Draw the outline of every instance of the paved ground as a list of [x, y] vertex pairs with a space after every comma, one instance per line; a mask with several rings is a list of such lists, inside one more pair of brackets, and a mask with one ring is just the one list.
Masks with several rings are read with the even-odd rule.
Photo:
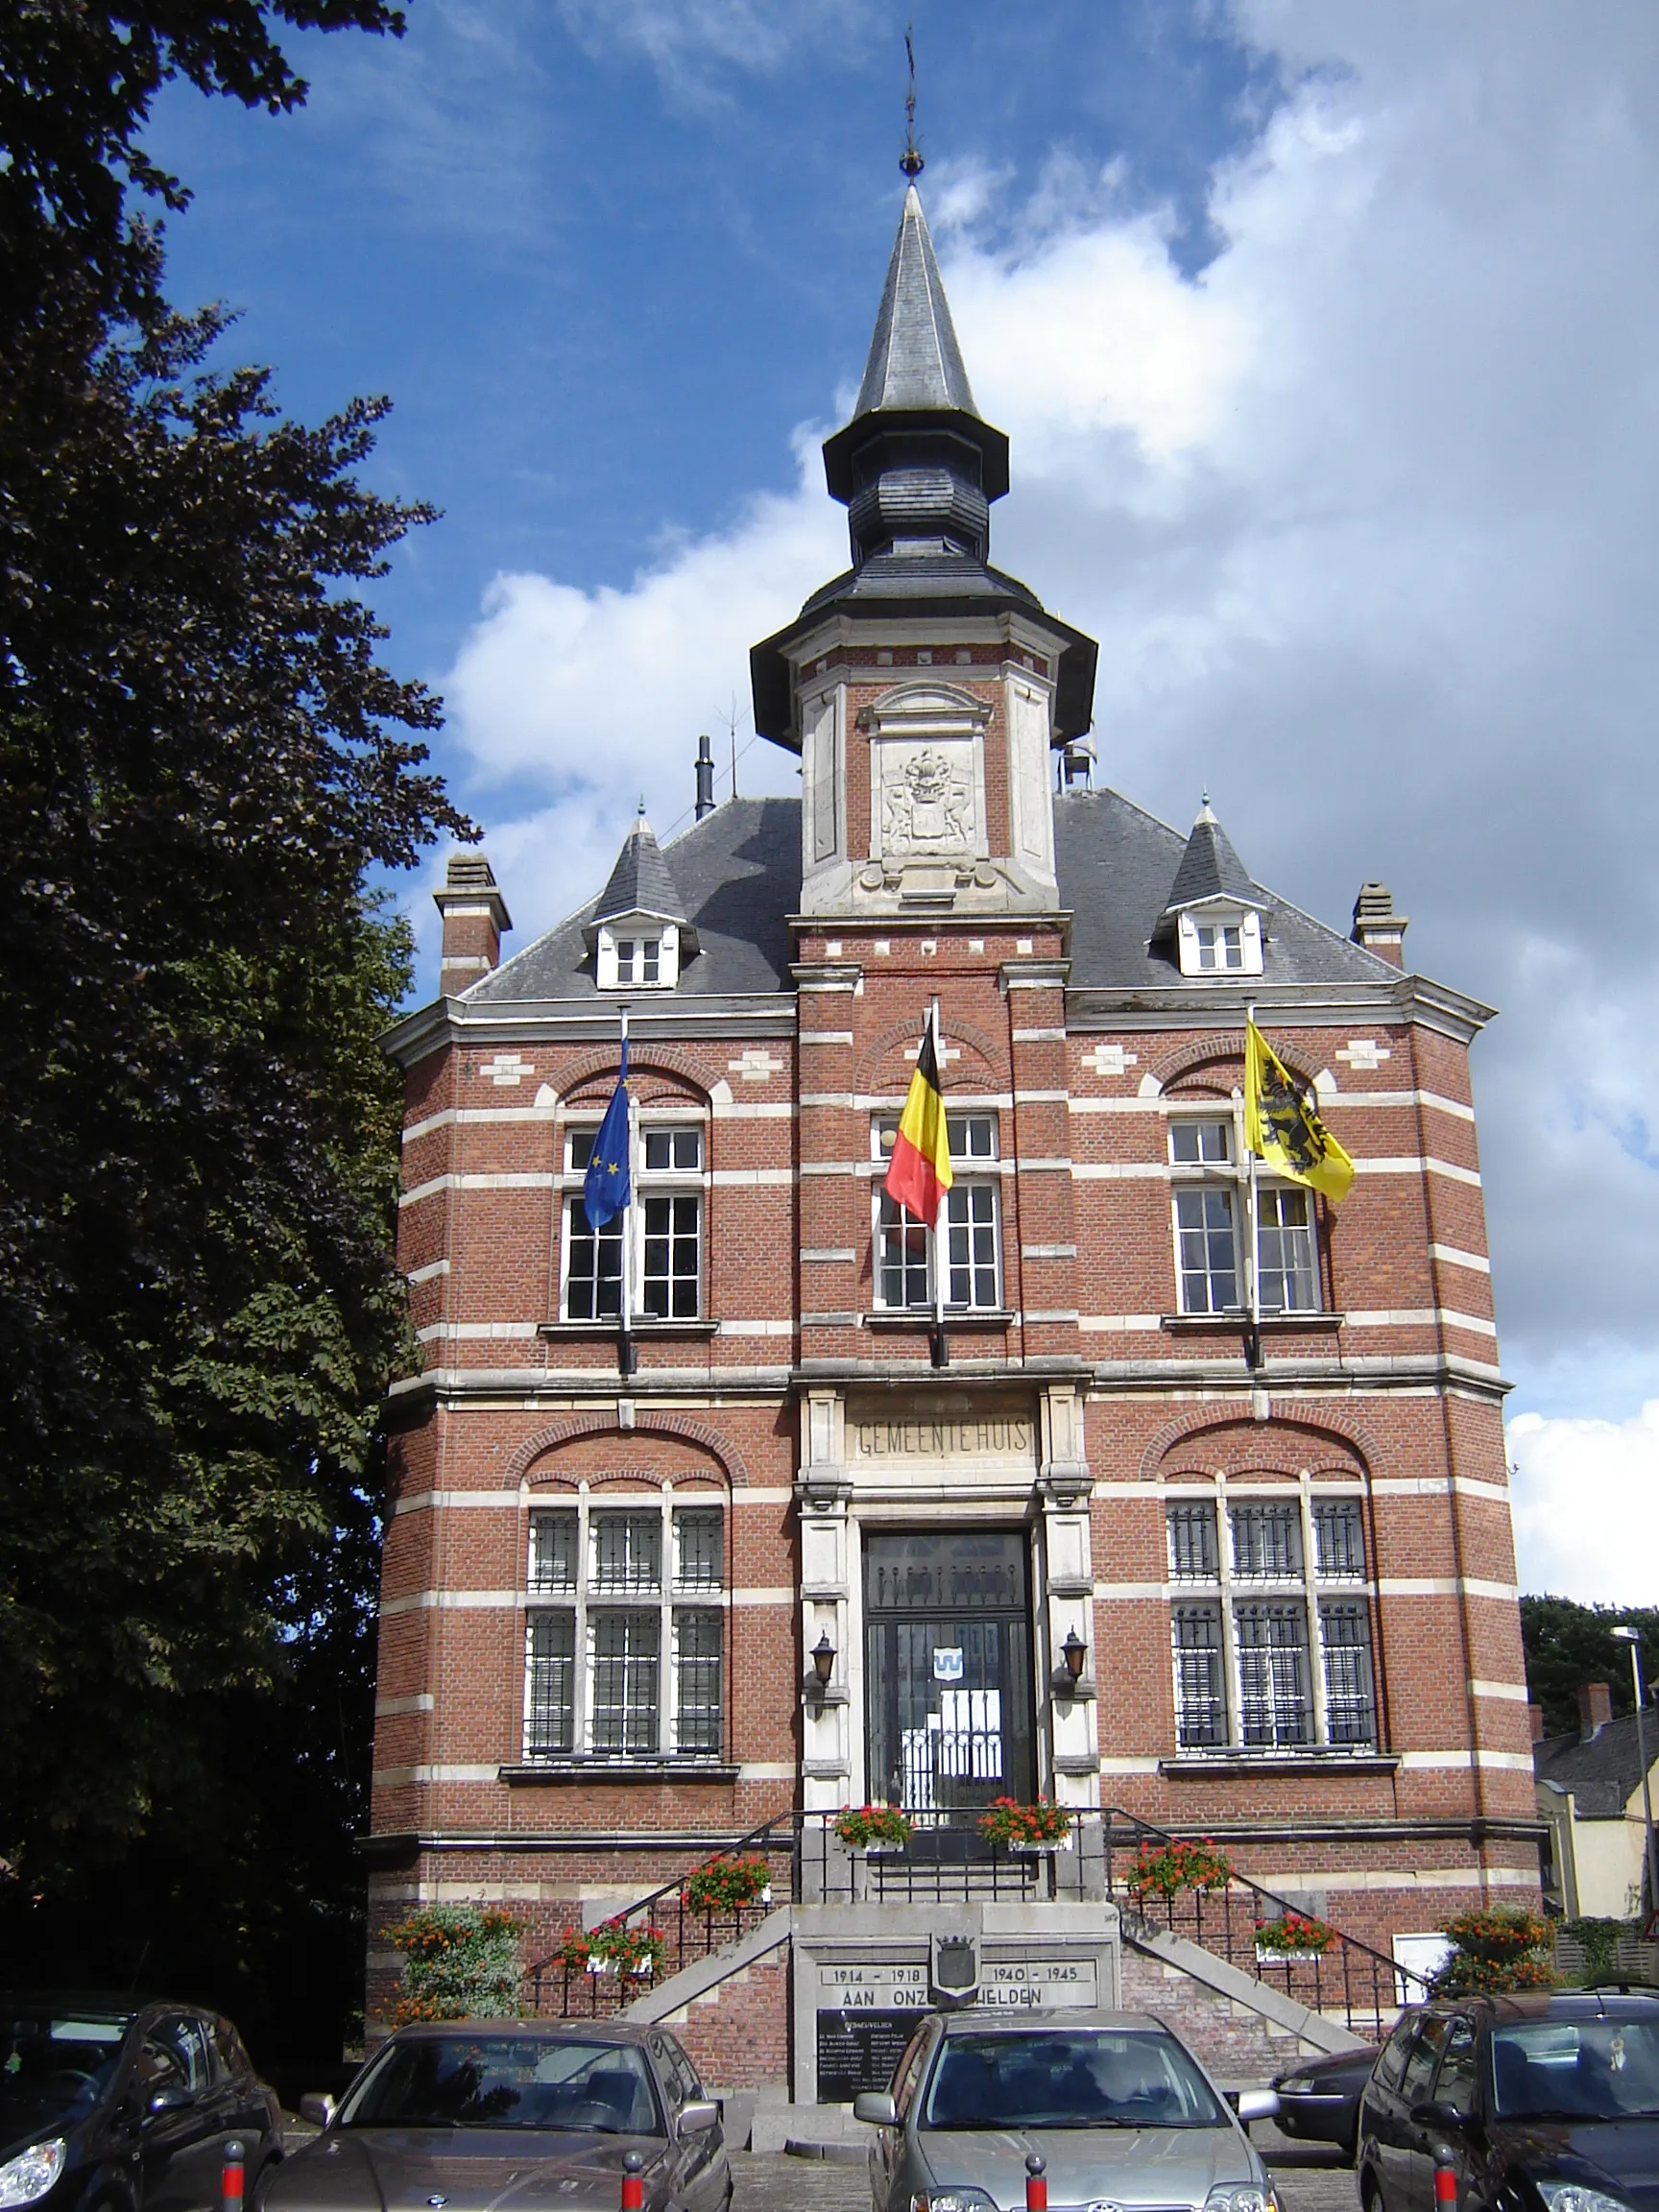
[[[785, 2156], [738, 2153], [732, 2158], [736, 2183], [733, 2212], [869, 2212], [870, 2198], [864, 2171], [853, 2166]], [[1332, 2153], [1289, 2144], [1271, 2128], [1260, 2123], [1252, 2133], [1274, 2176], [1286, 2212], [1357, 2212], [1353, 2170], [1334, 2163]]]

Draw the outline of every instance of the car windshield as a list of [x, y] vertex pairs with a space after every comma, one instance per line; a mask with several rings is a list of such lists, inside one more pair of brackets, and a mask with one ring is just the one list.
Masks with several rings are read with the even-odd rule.
[[658, 2103], [644, 2059], [635, 2047], [574, 2037], [556, 2039], [460, 2032], [440, 2037], [423, 2036], [391, 2044], [344, 2104], [339, 2123], [346, 2128], [425, 2127], [574, 2130], [655, 2135], [661, 2132]]
[[920, 2125], [926, 2128], [958, 2129], [1127, 2128], [1178, 2128], [1224, 2127], [1228, 2118], [1194, 2064], [1174, 2038], [1155, 2033], [1106, 2030], [963, 2033], [945, 2037], [929, 2082]]
[[0, 2016], [0, 2137], [8, 2141], [51, 2124], [71, 2120], [90, 2108], [114, 2076], [132, 2015], [64, 2008], [60, 2010], [12, 2010]]
[[1532, 2021], [1495, 2029], [1491, 2041], [1496, 2111], [1503, 2118], [1553, 2117], [1579, 2121], [1659, 2117], [1659, 2022], [1611, 2018]]

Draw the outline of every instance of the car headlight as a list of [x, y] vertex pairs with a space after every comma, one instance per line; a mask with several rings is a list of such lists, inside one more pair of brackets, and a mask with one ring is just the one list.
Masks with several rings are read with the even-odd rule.
[[947, 2186], [914, 2194], [910, 2197], [910, 2212], [999, 2212], [996, 2200], [984, 2191], [973, 2186]]
[[1272, 2189], [1253, 2182], [1218, 2184], [1212, 2188], [1206, 2200], [1206, 2212], [1280, 2212], [1278, 2200]]
[[1579, 2183], [1568, 2180], [1544, 2178], [1535, 2183], [1550, 2212], [1630, 2212], [1630, 2208], [1623, 2200]]
[[66, 2163], [66, 2144], [64, 2138], [57, 2138], [31, 2147], [0, 2167], [0, 2208], [29, 2205], [46, 2195], [59, 2179]]

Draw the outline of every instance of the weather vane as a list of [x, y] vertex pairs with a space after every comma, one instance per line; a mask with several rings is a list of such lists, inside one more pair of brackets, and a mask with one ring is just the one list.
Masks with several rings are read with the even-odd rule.
[[902, 173], [913, 181], [923, 171], [926, 162], [915, 142], [916, 73], [912, 35], [913, 25], [906, 25], [905, 43], [908, 66], [908, 82], [906, 101], [906, 143], [900, 164]]

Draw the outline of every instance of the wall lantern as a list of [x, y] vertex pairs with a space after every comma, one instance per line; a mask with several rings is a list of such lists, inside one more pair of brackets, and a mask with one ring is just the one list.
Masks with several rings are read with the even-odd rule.
[[1068, 1699], [1094, 1695], [1093, 1688], [1085, 1684], [1084, 1675], [1089, 1647], [1073, 1628], [1070, 1628], [1060, 1650], [1061, 1663], [1053, 1670], [1052, 1686], [1055, 1695]]
[[837, 1653], [826, 1628], [810, 1654], [817, 1683], [820, 1688], [828, 1688], [830, 1682]]

